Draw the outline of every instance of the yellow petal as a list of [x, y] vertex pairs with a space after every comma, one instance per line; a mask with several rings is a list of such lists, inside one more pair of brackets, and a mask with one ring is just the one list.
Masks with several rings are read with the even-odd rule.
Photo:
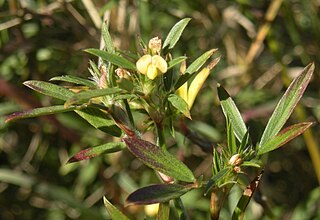
[[177, 89], [177, 94], [182, 98], [188, 103], [188, 84], [186, 81], [182, 86]]
[[153, 57], [152, 55], [152, 65], [156, 67], [161, 73], [163, 73], [167, 72], [167, 63], [162, 57], [158, 55], [154, 55]]
[[152, 59], [151, 55], [146, 55], [142, 56], [136, 63], [136, 66], [138, 71], [143, 74], [147, 74], [148, 68], [151, 64], [152, 63]]
[[151, 216], [156, 216], [158, 212], [159, 208], [159, 203], [154, 204], [146, 205], [144, 208], [146, 215], [150, 216], [153, 217]]
[[220, 60], [220, 57], [213, 59], [205, 68], [204, 68], [199, 72], [191, 83], [190, 86], [188, 90], [188, 104], [190, 110], [192, 106], [198, 93], [208, 76], [210, 72], [216, 65]]
[[206, 67], [200, 71], [191, 83], [188, 92], [188, 104], [190, 110], [192, 106], [199, 91], [209, 74], [210, 73], [210, 69]]
[[159, 72], [157, 68], [153, 65], [149, 65], [147, 72], [147, 77], [152, 80], [156, 78], [158, 76], [158, 72]]

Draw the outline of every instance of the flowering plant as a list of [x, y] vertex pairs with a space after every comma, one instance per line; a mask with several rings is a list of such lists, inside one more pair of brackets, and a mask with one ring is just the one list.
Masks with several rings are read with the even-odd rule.
[[[244, 177], [247, 186], [244, 190], [232, 214], [232, 219], [241, 219], [250, 200], [260, 181], [263, 171], [262, 155], [278, 148], [306, 130], [313, 123], [307, 122], [296, 124], [281, 130], [304, 92], [311, 78], [314, 68], [313, 64], [308, 65], [303, 71], [290, 85], [275, 109], [266, 127], [260, 140], [256, 145], [252, 143], [249, 132], [233, 100], [222, 86], [218, 85], [218, 94], [223, 112], [226, 119], [226, 146], [220, 145], [212, 145], [211, 152], [213, 156], [212, 169], [212, 177], [206, 181], [202, 176], [196, 178], [192, 171], [180, 160], [168, 152], [168, 137], [175, 137], [175, 121], [180, 120], [184, 117], [191, 120], [190, 111], [199, 92], [209, 75], [219, 61], [221, 57], [211, 58], [218, 49], [211, 49], [204, 53], [189, 65], [186, 64], [187, 56], [173, 57], [172, 52], [182, 33], [190, 20], [186, 18], [175, 24], [163, 42], [157, 37], [151, 39], [147, 45], [140, 39], [142, 53], [137, 55], [121, 51], [114, 47], [107, 25], [103, 24], [102, 31], [105, 46], [102, 50], [94, 49], [89, 49], [85, 51], [99, 57], [99, 66], [91, 61], [89, 71], [92, 75], [91, 80], [68, 75], [51, 78], [51, 81], [61, 81], [83, 86], [81, 91], [47, 82], [32, 80], [23, 84], [45, 95], [63, 100], [65, 104], [46, 107], [15, 113], [7, 117], [7, 122], [19, 119], [70, 111], [74, 111], [96, 128], [116, 137], [120, 137], [122, 141], [107, 143], [80, 151], [69, 159], [69, 163], [85, 160], [97, 156], [127, 149], [145, 165], [155, 170], [161, 182], [153, 185], [143, 187], [131, 193], [126, 200], [126, 206], [135, 204], [142, 205], [159, 203], [158, 219], [168, 219], [170, 214], [169, 201], [174, 200], [174, 206], [180, 218], [188, 218], [188, 214], [180, 197], [186, 193], [195, 189], [202, 188], [204, 195], [211, 195], [210, 213], [212, 219], [218, 219], [221, 209], [226, 197], [235, 185], [243, 186], [243, 182], [239, 177]], [[129, 219], [106, 199], [107, 195], [104, 199], [106, 208], [113, 219]], [[147, 128], [139, 130], [135, 116], [136, 111], [142, 112], [146, 117]], [[142, 135], [146, 129], [153, 131], [155, 137], [153, 142], [145, 141]], [[191, 135], [187, 135], [188, 128], [184, 125], [182, 119], [182, 131], [189, 139], [197, 144], [201, 145], [201, 141]], [[246, 172], [247, 167], [254, 167], [255, 178], [250, 178]]]

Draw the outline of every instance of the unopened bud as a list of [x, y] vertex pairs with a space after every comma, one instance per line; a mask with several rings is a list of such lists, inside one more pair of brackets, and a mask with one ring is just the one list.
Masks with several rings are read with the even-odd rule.
[[117, 68], [115, 71], [116, 75], [121, 79], [124, 78], [129, 79], [130, 75], [130, 73], [124, 69], [120, 68]]
[[151, 39], [150, 40], [148, 46], [150, 49], [152, 54], [160, 54], [160, 52], [162, 44], [161, 39], [157, 38], [159, 37], [155, 37]]
[[230, 158], [228, 163], [233, 166], [237, 166], [241, 164], [242, 162], [242, 160], [240, 154], [236, 154], [234, 155]]

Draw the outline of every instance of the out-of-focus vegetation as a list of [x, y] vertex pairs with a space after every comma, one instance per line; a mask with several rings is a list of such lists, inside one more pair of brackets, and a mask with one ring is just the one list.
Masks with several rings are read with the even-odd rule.
[[[151, 169], [147, 169], [127, 151], [96, 158], [84, 162], [66, 165], [67, 159], [76, 152], [88, 147], [111, 141], [111, 137], [93, 128], [75, 114], [69, 113], [23, 120], [10, 124], [3, 124], [4, 116], [15, 111], [54, 104], [58, 101], [35, 93], [23, 87], [22, 82], [31, 79], [46, 81], [54, 76], [66, 74], [85, 77], [90, 75], [87, 69], [89, 56], [81, 50], [92, 47], [99, 48], [101, 23], [106, 18], [110, 23], [110, 31], [117, 47], [126, 50], [136, 48], [136, 38], [139, 34], [145, 41], [155, 36], [163, 37], [178, 20], [185, 17], [193, 18], [178, 43], [176, 52], [191, 57], [197, 57], [210, 48], [218, 48], [222, 57], [220, 62], [199, 95], [192, 111], [193, 120], [190, 126], [212, 142], [225, 141], [225, 121], [215, 92], [217, 82], [223, 84], [233, 96], [245, 119], [253, 136], [259, 137], [275, 104], [293, 77], [311, 62], [315, 62], [316, 68], [314, 76], [289, 124], [300, 121], [318, 122], [302, 136], [290, 142], [282, 149], [269, 154], [267, 166], [255, 202], [251, 203], [247, 214], [249, 219], [270, 218], [272, 212], [275, 219], [316, 219], [320, 214], [320, 179], [319, 144], [320, 92], [319, 88], [320, 38], [320, 2], [315, 0], [252, 1], [248, 0], [228, 1], [224, 0], [212, 1], [129, 1], [125, 0], [115, 1], [92, 0], [74, 1], [32, 1], [0, 1], [0, 123], [0, 193], [0, 219], [107, 219], [102, 199], [103, 194], [114, 204], [122, 204], [125, 197], [134, 190], [158, 180]], [[182, 137], [178, 142], [179, 148], [188, 157], [184, 160], [196, 174], [211, 173], [212, 155], [204, 153]], [[187, 208], [194, 219], [208, 219], [209, 198], [204, 200], [201, 192], [194, 191], [183, 198]], [[122, 210], [134, 219], [144, 219], [143, 206], [133, 206]], [[229, 206], [234, 207], [238, 191], [231, 194]]]

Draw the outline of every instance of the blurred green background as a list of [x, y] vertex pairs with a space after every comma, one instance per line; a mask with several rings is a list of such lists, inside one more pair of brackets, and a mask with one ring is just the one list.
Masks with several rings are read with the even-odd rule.
[[[164, 38], [174, 24], [186, 16], [192, 18], [175, 50], [174, 55], [187, 55], [189, 63], [209, 49], [218, 48], [222, 59], [211, 75], [197, 98], [192, 111], [193, 121], [188, 122], [189, 126], [214, 143], [223, 143], [225, 139], [225, 121], [217, 99], [216, 88], [217, 83], [222, 84], [234, 98], [252, 134], [258, 138], [279, 99], [292, 79], [310, 62], [317, 64], [314, 76], [299, 105], [287, 124], [313, 120], [316, 124], [305, 134], [287, 144], [284, 148], [271, 153], [265, 159], [266, 165], [259, 192], [262, 196], [251, 202], [246, 219], [272, 219], [257, 200], [265, 199], [275, 219], [320, 219], [320, 170], [319, 159], [320, 79], [319, 75], [320, 53], [320, 2], [316, 0], [238, 0], [234, 1], [222, 0], [184, 0], [118, 0], [62, 0], [58, 1], [40, 0], [0, 0], [0, 194], [0, 219], [109, 219], [101, 201], [103, 194], [133, 219], [153, 219], [143, 214], [143, 207], [138, 206], [123, 208], [122, 204], [127, 195], [137, 188], [158, 181], [151, 169], [145, 167], [127, 151], [116, 153], [79, 163], [66, 165], [67, 158], [82, 149], [110, 141], [111, 137], [93, 128], [75, 114], [69, 113], [23, 120], [8, 124], [4, 123], [5, 116], [16, 111], [55, 104], [56, 100], [38, 94], [22, 86], [23, 81], [32, 79], [46, 81], [55, 76], [67, 74], [89, 78], [88, 61], [93, 58], [81, 50], [88, 48], [100, 48], [100, 23], [106, 18], [110, 23], [110, 31], [117, 47], [124, 50], [134, 50], [138, 47], [137, 36], [141, 36], [145, 41], [156, 36]], [[180, 136], [177, 147], [187, 156], [183, 161], [198, 175], [210, 176], [212, 157]], [[209, 199], [199, 190], [186, 195], [183, 199], [193, 219], [209, 219]], [[231, 196], [227, 207], [223, 210], [222, 219], [228, 219], [228, 211], [239, 194], [235, 191]]]

